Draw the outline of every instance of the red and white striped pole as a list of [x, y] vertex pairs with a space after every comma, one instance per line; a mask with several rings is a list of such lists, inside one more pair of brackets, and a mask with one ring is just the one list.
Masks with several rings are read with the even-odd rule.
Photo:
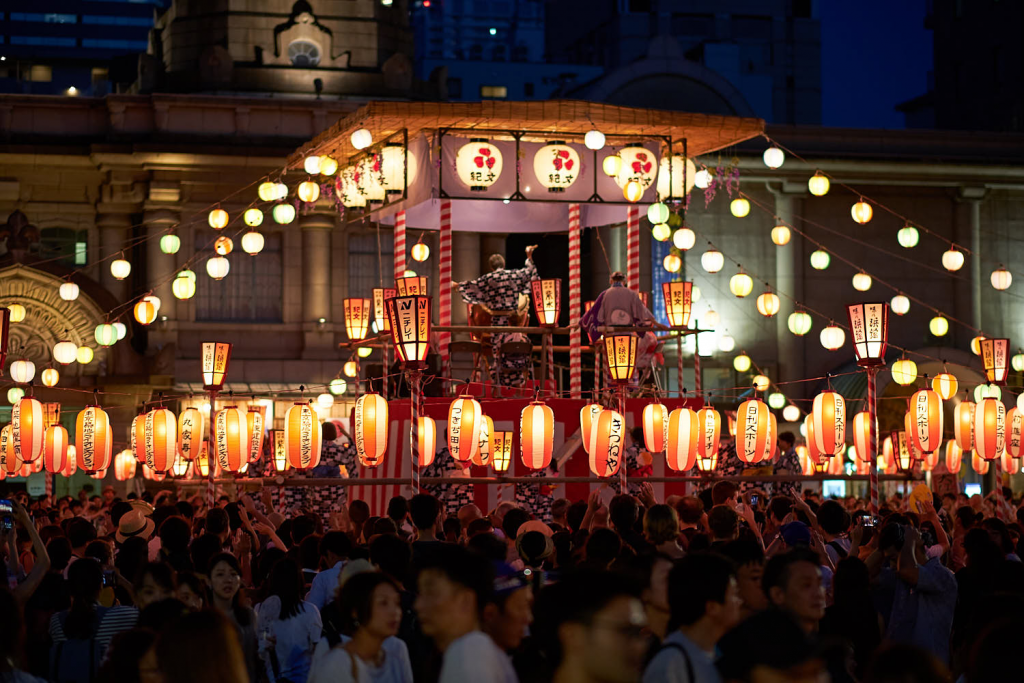
[[873, 515], [877, 515], [879, 507], [878, 476], [877, 465], [877, 443], [878, 439], [877, 428], [877, 406], [876, 367], [866, 367], [867, 377], [867, 398], [869, 417], [869, 490], [870, 510]]
[[[569, 205], [569, 235], [568, 239], [569, 249], [569, 316], [570, 326], [578, 324], [581, 314], [580, 249], [580, 205], [574, 203]], [[581, 339], [579, 330], [570, 332], [570, 398], [578, 399], [582, 397], [581, 366]]]
[[395, 217], [394, 240], [394, 276], [395, 280], [404, 276], [406, 268], [406, 211], [398, 211]]
[[[694, 388], [699, 398], [702, 392], [701, 364], [699, 350], [699, 333], [694, 333], [694, 370], [695, 374], [694, 383]], [[695, 326], [699, 329], [699, 323]]]
[[627, 210], [627, 287], [635, 291], [639, 291], [640, 279], [640, 222], [639, 205], [629, 205]]
[[[440, 207], [440, 216], [439, 299], [440, 305], [439, 322], [440, 326], [451, 326], [452, 257], [451, 200], [441, 200]], [[452, 377], [449, 347], [452, 335], [448, 332], [440, 332], [439, 337], [439, 350], [442, 361], [447, 365], [448, 377]]]

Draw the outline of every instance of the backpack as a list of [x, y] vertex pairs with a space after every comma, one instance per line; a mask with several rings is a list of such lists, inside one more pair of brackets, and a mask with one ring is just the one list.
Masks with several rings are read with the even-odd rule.
[[[89, 638], [69, 638], [51, 645], [49, 660], [49, 680], [53, 683], [90, 683], [94, 678], [103, 659], [104, 649], [96, 639], [100, 625], [107, 611], [106, 607], [96, 606]], [[68, 612], [60, 612], [57, 616], [61, 629], [65, 629]]]
[[681, 654], [685, 662], [687, 677], [687, 681], [691, 682], [695, 681], [695, 673], [693, 664], [688, 653], [684, 647], [678, 643], [665, 643], [650, 652], [644, 667], [646, 669], [653, 659], [664, 650], [676, 650]]

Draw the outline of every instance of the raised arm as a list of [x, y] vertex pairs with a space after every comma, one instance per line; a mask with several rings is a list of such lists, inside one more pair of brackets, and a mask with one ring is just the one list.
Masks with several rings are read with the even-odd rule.
[[[36, 590], [49, 570], [51, 563], [45, 546], [32, 520], [23, 506], [16, 501], [12, 501], [16, 518], [21, 525], [25, 528], [31, 540], [36, 561], [29, 575], [13, 591], [15, 598], [19, 605], [24, 605]], [[17, 555], [16, 546], [11, 554]]]

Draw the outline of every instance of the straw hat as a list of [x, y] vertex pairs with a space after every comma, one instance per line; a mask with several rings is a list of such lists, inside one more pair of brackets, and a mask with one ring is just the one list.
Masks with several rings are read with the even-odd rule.
[[147, 540], [153, 533], [155, 528], [155, 524], [152, 519], [144, 515], [142, 511], [137, 508], [127, 512], [120, 518], [115, 538], [118, 544], [123, 543], [129, 538], [134, 537], [140, 537]]

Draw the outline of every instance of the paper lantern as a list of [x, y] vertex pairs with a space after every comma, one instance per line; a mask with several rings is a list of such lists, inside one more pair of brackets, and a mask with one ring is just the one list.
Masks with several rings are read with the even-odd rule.
[[128, 450], [123, 450], [114, 457], [113, 466], [114, 474], [116, 481], [123, 482], [134, 477], [136, 472], [136, 460]]
[[897, 236], [898, 243], [904, 248], [914, 248], [919, 242], [919, 231], [914, 226], [906, 225], [898, 231]]
[[533, 169], [538, 182], [550, 192], [554, 193], [563, 192], [575, 182], [579, 175], [581, 167], [580, 158], [576, 149], [561, 142], [551, 142], [539, 148], [533, 158]]
[[114, 325], [107, 323], [96, 325], [94, 332], [94, 337], [97, 343], [101, 346], [111, 346], [118, 341], [118, 332]]
[[19, 387], [13, 387], [7, 390], [7, 398], [9, 403], [14, 404], [22, 398], [25, 394], [24, 390]]
[[636, 181], [640, 196], [654, 184], [658, 170], [656, 164], [657, 158], [655, 154], [638, 144], [631, 144], [622, 148], [619, 153], [620, 165], [615, 180], [620, 188], [626, 188], [630, 181]]
[[171, 411], [165, 408], [158, 408], [147, 413], [144, 418], [144, 447], [145, 465], [153, 471], [159, 474], [165, 474], [170, 471], [175, 462], [177, 450], [177, 420]]
[[589, 451], [589, 462], [591, 471], [598, 477], [610, 477], [618, 472], [623, 454], [625, 423], [623, 416], [616, 411], [608, 409], [600, 412], [597, 417], [596, 424], [591, 432], [591, 441]]
[[974, 448], [974, 420], [976, 408], [976, 404], [970, 401], [964, 400], [959, 403], [954, 409], [954, 434], [955, 440], [960, 449], [965, 452], [971, 452]]
[[824, 391], [815, 397], [812, 411], [815, 441], [815, 446], [819, 452], [827, 457], [841, 454], [845, 446], [846, 432], [846, 409], [845, 400], [842, 395], [834, 391]]
[[956, 249], [954, 245], [950, 249], [943, 253], [941, 261], [944, 268], [951, 272], [955, 272], [961, 269], [964, 264], [965, 258], [963, 252]]
[[110, 271], [113, 277], [117, 280], [123, 280], [128, 277], [131, 271], [131, 264], [126, 260], [122, 258], [118, 258], [111, 262]]
[[343, 373], [348, 377], [353, 378], [357, 377], [358, 373], [358, 364], [354, 361], [348, 361], [343, 364]]
[[701, 431], [697, 451], [698, 459], [709, 459], [713, 457], [717, 460], [721, 429], [721, 415], [712, 407], [706, 406], [697, 412], [698, 424]]
[[[884, 356], [887, 348], [888, 320], [888, 305], [884, 303], [862, 303], [847, 306], [851, 333], [857, 364], [866, 367], [884, 364]], [[914, 379], [916, 377], [916, 364], [913, 368]], [[912, 365], [912, 361], [906, 361]]]
[[329, 409], [335, 404], [334, 394], [324, 392], [317, 395], [316, 400], [316, 407], [324, 411], [329, 415]]
[[724, 257], [721, 252], [712, 248], [702, 254], [701, 261], [703, 269], [709, 273], [717, 273], [724, 267]]
[[674, 327], [688, 327], [692, 305], [692, 282], [663, 282], [662, 286], [666, 309], [666, 314], [670, 325]]
[[380, 394], [368, 393], [361, 396], [356, 400], [353, 423], [355, 447], [361, 464], [368, 467], [376, 467], [382, 463], [387, 450], [388, 440], [388, 403]]
[[659, 224], [665, 224], [669, 220], [670, 212], [669, 207], [664, 203], [660, 201], [650, 205], [647, 210], [647, 219], [652, 225]]
[[521, 415], [520, 430], [520, 442], [523, 462], [530, 470], [542, 470], [548, 467], [552, 458], [554, 419], [552, 409], [540, 401], [534, 401], [524, 408]]
[[208, 215], [208, 224], [213, 228], [219, 230], [227, 226], [229, 221], [229, 216], [227, 212], [219, 207], [210, 211]]
[[416, 295], [414, 296], [400, 296], [388, 299], [386, 303], [393, 342], [399, 358], [407, 367], [423, 367], [429, 350], [430, 326], [430, 299], [426, 296]]
[[710, 185], [713, 179], [712, 172], [705, 168], [702, 168], [695, 173], [694, 180], [695, 186], [701, 189], [707, 189]]
[[584, 144], [588, 149], [596, 151], [602, 149], [606, 142], [604, 134], [598, 130], [594, 129], [587, 132], [584, 137]]
[[902, 316], [909, 312], [910, 306], [910, 302], [909, 298], [902, 294], [898, 294], [891, 299], [890, 304], [890, 309], [897, 315]]
[[397, 290], [392, 288], [373, 288], [374, 321], [378, 332], [390, 332], [390, 323], [387, 313], [387, 308], [385, 304], [386, 299], [393, 298], [397, 295]]
[[665, 256], [662, 263], [663, 267], [667, 272], [674, 273], [678, 273], [682, 267], [682, 260], [678, 255], [671, 253]]
[[982, 476], [986, 475], [988, 473], [990, 465], [988, 461], [983, 458], [975, 451], [972, 455], [972, 467], [976, 473]]
[[970, 347], [972, 354], [980, 356], [981, 354], [981, 343], [986, 337], [979, 335], [974, 337], [973, 337], [970, 343]]
[[869, 290], [872, 285], [872, 278], [867, 274], [863, 272], [855, 274], [852, 280], [853, 286], [857, 291], [863, 292]]
[[873, 210], [871, 206], [861, 198], [859, 201], [852, 205], [851, 210], [851, 215], [854, 221], [860, 224], [865, 224], [870, 221], [873, 215]]
[[810, 330], [812, 326], [812, 320], [810, 315], [800, 309], [790, 314], [787, 321], [788, 328], [795, 336], [802, 336], [807, 334]]
[[76, 359], [78, 363], [84, 365], [90, 363], [94, 357], [94, 352], [90, 347], [82, 346], [77, 348], [76, 353]]
[[718, 345], [719, 350], [727, 353], [732, 351], [735, 347], [735, 339], [731, 335], [725, 334], [719, 338]]
[[592, 430], [598, 415], [603, 409], [602, 405], [595, 403], [584, 405], [580, 412], [580, 429], [582, 444], [585, 452], [589, 453], [589, 449]]
[[320, 195], [320, 188], [317, 183], [310, 181], [304, 181], [298, 185], [297, 191], [297, 195], [302, 202], [307, 203], [316, 202]]
[[756, 307], [759, 313], [764, 316], [770, 318], [777, 314], [781, 306], [780, 298], [770, 290], [767, 290], [759, 296], [756, 301]]
[[496, 472], [501, 473], [507, 471], [511, 463], [513, 443], [513, 432], [493, 431], [490, 444], [492, 470]]
[[436, 453], [436, 423], [431, 417], [419, 417], [417, 420], [417, 456], [416, 465], [421, 468], [430, 466], [434, 461]]
[[60, 285], [58, 292], [60, 299], [67, 301], [73, 301], [77, 299], [79, 295], [79, 286], [73, 282], [67, 281]]
[[736, 371], [741, 373], [746, 372], [750, 369], [752, 362], [749, 356], [742, 352], [741, 354], [736, 356], [733, 361], [733, 366]]
[[209, 391], [220, 391], [225, 381], [231, 354], [232, 344], [215, 342], [203, 342], [201, 346], [201, 360], [204, 390]]
[[612, 379], [620, 384], [625, 384], [629, 382], [635, 369], [638, 338], [631, 334], [605, 335], [605, 352], [608, 369]]
[[[211, 461], [207, 442], [203, 442], [203, 446], [198, 457], [192, 462], [193, 472], [193, 478], [198, 478], [205, 479], [210, 476], [211, 470]], [[216, 476], [216, 464], [214, 460], [213, 465], [214, 476]]]
[[[854, 416], [852, 427], [853, 431], [854, 447], [857, 457], [864, 462], [869, 462], [875, 456], [870, 447], [870, 431], [871, 425], [869, 412], [865, 411], [861, 411]], [[878, 433], [876, 420], [876, 439]]]
[[456, 155], [456, 174], [462, 183], [466, 185], [471, 191], [484, 191], [494, 184], [500, 176], [502, 171], [502, 155], [500, 149], [484, 139], [474, 139], [460, 147]]
[[741, 403], [737, 410], [737, 445], [736, 452], [740, 460], [746, 463], [758, 463], [771, 458], [771, 453], [776, 435], [772, 429], [769, 407], [758, 399], [751, 399]]
[[370, 146], [372, 143], [372, 135], [368, 129], [360, 128], [353, 132], [350, 136], [350, 140], [353, 146], [357, 149], [363, 149]]
[[129, 429], [130, 449], [134, 456], [139, 462], [144, 464], [146, 459], [145, 448], [146, 439], [145, 432], [145, 413], [140, 413], [133, 418]]
[[786, 404], [786, 396], [780, 392], [772, 392], [767, 398], [767, 402], [769, 407], [775, 410], [782, 409]]
[[1005, 445], [1006, 453], [1015, 459], [1024, 456], [1024, 412], [1015, 407], [1006, 412], [1005, 419]]
[[556, 279], [531, 280], [534, 309], [538, 320], [538, 324], [542, 326], [557, 326], [560, 313], [561, 293], [561, 279]]
[[610, 177], [615, 178], [617, 177], [621, 169], [622, 162], [621, 157], [616, 154], [607, 156], [602, 161], [602, 171]]
[[13, 426], [9, 424], [3, 427], [0, 431], [0, 469], [3, 473], [3, 479], [7, 476], [19, 476], [19, 473], [25, 463], [16, 456], [13, 446]]
[[949, 472], [955, 474], [959, 472], [961, 468], [961, 463], [963, 450], [958, 445], [954, 439], [947, 440], [945, 451], [945, 466]]
[[146, 301], [140, 301], [134, 305], [134, 318], [142, 325], [149, 325], [156, 319], [157, 311], [155, 306], [152, 302]]
[[320, 460], [322, 438], [320, 425], [316, 414], [308, 402], [297, 402], [287, 412], [285, 418], [285, 442], [286, 456], [290, 467], [301, 470], [307, 470], [316, 467]]
[[988, 382], [1000, 385], [1004, 385], [1009, 369], [1009, 340], [1004, 338], [986, 338], [980, 342], [982, 362]]
[[820, 342], [823, 347], [830, 351], [836, 351], [844, 345], [845, 341], [845, 332], [839, 327], [830, 322], [829, 326], [823, 328], [820, 334]]
[[750, 211], [750, 202], [746, 199], [741, 197], [732, 200], [730, 204], [730, 210], [733, 216], [741, 218], [747, 216]]
[[44, 386], [51, 387], [56, 386], [59, 381], [59, 372], [53, 368], [46, 368], [41, 374], [41, 380]]
[[949, 321], [943, 316], [939, 315], [932, 318], [929, 322], [929, 331], [933, 336], [940, 337], [946, 335], [949, 330]]
[[986, 398], [977, 403], [974, 413], [974, 427], [973, 431], [974, 449], [984, 460], [996, 460], [1005, 448], [1005, 408], [1000, 400], [993, 398]]
[[[229, 406], [218, 411], [214, 420], [214, 453], [217, 464], [224, 471], [234, 473], [238, 472], [244, 464], [249, 463], [249, 455], [250, 443], [246, 413], [237, 407]], [[312, 422], [316, 425], [317, 434], [319, 434], [319, 425], [313, 417]], [[309, 409], [308, 404], [296, 404], [304, 406]], [[290, 461], [294, 466], [294, 462], [290, 457]]]
[[229, 237], [222, 235], [215, 240], [214, 247], [215, 253], [220, 256], [228, 256], [233, 250], [233, 240]]
[[190, 461], [196, 459], [200, 452], [204, 436], [204, 420], [203, 415], [198, 409], [190, 407], [183, 410], [180, 414], [178, 420], [178, 449], [183, 459]]
[[1024, 354], [1019, 349], [1018, 352], [1011, 357], [1011, 366], [1014, 371], [1019, 372], [1024, 371]]
[[782, 416], [788, 422], [796, 422], [800, 419], [801, 413], [800, 409], [796, 405], [790, 404], [783, 409]]
[[410, 271], [406, 271], [406, 277], [396, 278], [395, 296], [412, 296], [416, 295], [425, 296], [429, 296], [430, 294], [426, 277], [417, 276]]
[[643, 195], [643, 188], [641, 182], [637, 180], [629, 180], [623, 189], [624, 198], [628, 201], [634, 203], [640, 201]]
[[243, 214], [243, 220], [246, 225], [250, 227], [258, 227], [263, 223], [264, 219], [263, 212], [257, 208], [248, 208]]
[[767, 391], [770, 386], [770, 379], [766, 375], [758, 374], [752, 378], [752, 383], [755, 390], [761, 392]]
[[265, 243], [265, 239], [263, 235], [255, 230], [251, 230], [243, 235], [241, 242], [242, 250], [254, 257], [263, 250]]
[[[375, 175], [377, 180], [384, 191], [389, 194], [401, 194], [414, 183], [417, 175], [417, 166], [415, 157], [412, 152], [408, 152], [402, 144], [387, 144], [378, 155], [374, 155], [376, 167]], [[577, 162], [576, 168], [580, 167]]]
[[23, 397], [13, 403], [11, 415], [12, 437], [12, 447], [17, 458], [22, 461], [27, 462], [35, 461], [41, 455], [43, 446], [43, 436], [46, 426], [42, 404], [36, 399], [32, 397]]
[[[10, 323], [17, 323], [22, 322], [25, 318], [27, 313], [25, 307], [20, 304], [15, 303], [13, 304], [9, 304], [6, 309], [7, 313], [3, 314], [8, 318]], [[5, 324], [5, 335], [7, 331]], [[3, 348], [6, 349], [6, 343]]]
[[669, 413], [666, 407], [660, 403], [653, 403], [645, 406], [642, 413], [644, 442], [646, 449], [652, 453], [658, 453], [664, 451], [667, 443], [669, 422]]
[[209, 276], [216, 280], [220, 280], [227, 276], [230, 270], [230, 263], [227, 258], [220, 256], [216, 256], [208, 259], [206, 263], [206, 269]]
[[1002, 472], [1011, 475], [1019, 473], [1021, 470], [1021, 463], [1019, 459], [1011, 457], [1008, 452], [1004, 452], [1000, 458], [1000, 468]]
[[789, 227], [782, 225], [774, 227], [771, 231], [771, 236], [772, 242], [778, 246], [783, 246], [789, 243], [791, 239], [791, 231]]
[[68, 467], [69, 455], [69, 437], [65, 428], [59, 425], [52, 425], [45, 430], [43, 438], [43, 463], [46, 471], [53, 474], [62, 473]]
[[993, 288], [999, 291], [1007, 290], [1012, 285], [1012, 274], [1001, 265], [1000, 267], [993, 271], [990, 276], [990, 281]]
[[730, 280], [730, 290], [735, 297], [739, 298], [743, 298], [747, 296], [751, 293], [753, 286], [753, 281], [751, 277], [742, 271], [734, 275]]
[[344, 379], [338, 378], [334, 378], [329, 383], [328, 388], [331, 393], [337, 396], [346, 393], [348, 384]]
[[696, 239], [696, 234], [689, 228], [685, 226], [675, 231], [672, 240], [675, 247], [682, 251], [686, 251], [690, 249], [694, 246]]
[[72, 342], [66, 340], [57, 343], [53, 349], [53, 354], [54, 360], [64, 365], [69, 364], [76, 361], [78, 346]]
[[350, 340], [356, 341], [365, 339], [368, 331], [371, 302], [369, 299], [361, 298], [345, 298], [343, 301], [346, 333]]
[[904, 358], [894, 362], [891, 372], [894, 381], [898, 384], [906, 386], [914, 383], [917, 377], [917, 367], [914, 361]]
[[[257, 193], [260, 200], [267, 202], [276, 200], [280, 198], [278, 187], [278, 184], [267, 181], [263, 181], [258, 187]], [[286, 197], [287, 188], [285, 188], [285, 195]]]
[[818, 171], [808, 180], [808, 189], [811, 194], [815, 196], [823, 196], [828, 193], [830, 187], [830, 183], [829, 179]]
[[180, 300], [186, 300], [192, 298], [196, 292], [196, 287], [195, 280], [187, 276], [179, 274], [174, 280], [172, 284], [172, 292], [174, 296]]
[[665, 242], [669, 240], [672, 234], [672, 229], [667, 223], [659, 223], [652, 226], [652, 237], [658, 241]]
[[683, 200], [685, 195], [689, 193], [695, 183], [696, 167], [692, 161], [681, 155], [673, 155], [669, 157], [662, 157], [659, 163], [659, 168], [657, 180], [657, 193], [660, 200]]
[[947, 372], [943, 372], [934, 377], [931, 384], [932, 389], [944, 400], [948, 400], [955, 396], [958, 390], [958, 381], [955, 376]]
[[810, 265], [817, 270], [826, 270], [830, 264], [830, 255], [824, 250], [819, 249], [811, 253], [810, 258]]
[[75, 444], [79, 467], [89, 474], [94, 474], [102, 470], [106, 470], [112, 464], [112, 436], [108, 415], [98, 406], [88, 406], [78, 414], [76, 421], [76, 431]]
[[494, 431], [493, 419], [485, 415], [481, 415], [479, 439], [477, 451], [472, 461], [473, 464], [479, 466], [486, 466], [490, 464], [492, 460], [491, 445], [492, 435]]
[[480, 403], [468, 396], [462, 396], [454, 400], [450, 405], [448, 417], [448, 443], [450, 455], [458, 462], [471, 462], [478, 454], [481, 424], [483, 415]]
[[668, 431], [666, 445], [666, 464], [674, 471], [686, 471], [692, 468], [696, 462], [698, 450], [698, 444], [702, 437], [697, 414], [689, 408], [679, 408], [672, 411], [668, 417]]
[[933, 389], [921, 389], [912, 396], [910, 404], [911, 430], [911, 436], [914, 446], [919, 450], [927, 454], [937, 451], [941, 447], [943, 434], [943, 414], [941, 398]]
[[273, 218], [276, 223], [283, 225], [289, 224], [293, 222], [296, 216], [296, 211], [294, 206], [290, 203], [283, 203], [285, 202], [274, 205], [271, 212]]

